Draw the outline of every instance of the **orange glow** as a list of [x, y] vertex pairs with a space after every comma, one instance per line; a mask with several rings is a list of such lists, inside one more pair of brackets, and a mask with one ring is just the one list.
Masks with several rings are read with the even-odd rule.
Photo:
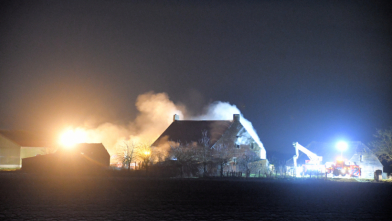
[[59, 141], [61, 145], [68, 148], [72, 147], [78, 143], [85, 143], [87, 139], [87, 135], [85, 131], [80, 129], [75, 130], [71, 129], [67, 129], [60, 137], [60, 139]]
[[339, 161], [344, 161], [344, 159], [343, 158], [339, 156], [339, 158], [338, 156], [336, 160]]

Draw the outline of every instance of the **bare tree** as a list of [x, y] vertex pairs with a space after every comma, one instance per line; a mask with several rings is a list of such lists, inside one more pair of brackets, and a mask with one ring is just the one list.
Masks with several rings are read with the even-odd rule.
[[196, 165], [197, 161], [197, 151], [195, 147], [191, 144], [182, 144], [178, 142], [177, 143], [173, 142], [170, 142], [170, 146], [169, 155], [172, 159], [176, 161], [176, 162], [180, 167], [180, 176], [183, 177], [184, 173], [191, 174], [194, 169], [194, 165]]
[[370, 147], [379, 158], [381, 162], [382, 160], [391, 161], [392, 159], [392, 128], [388, 129], [384, 129], [386, 130], [378, 129], [374, 135], [376, 139], [369, 144]]
[[279, 167], [281, 163], [277, 156], [273, 154], [269, 159], [270, 165], [272, 165], [272, 170], [270, 172], [271, 177], [274, 172], [276, 177], [277, 177], [277, 172], [278, 174]]
[[210, 139], [208, 136], [208, 132], [207, 130], [203, 130], [202, 133], [202, 137], [199, 141], [198, 150], [198, 158], [201, 163], [202, 163], [203, 167], [203, 176], [204, 178], [207, 174], [207, 163], [211, 161], [211, 156]]
[[138, 147], [136, 153], [136, 158], [142, 162], [142, 168], [148, 170], [148, 167], [152, 161], [152, 157], [151, 156], [152, 152], [151, 148], [151, 144], [146, 142], [142, 142], [138, 144]]
[[238, 162], [240, 166], [244, 169], [246, 173], [246, 177], [248, 177], [250, 176], [250, 172], [252, 168], [252, 164], [251, 163], [261, 159], [259, 157], [254, 151], [250, 150], [245, 150], [241, 156], [239, 157]]
[[134, 159], [135, 161], [136, 157], [136, 154], [138, 146], [132, 141], [124, 141], [124, 142], [117, 146], [117, 153], [118, 159], [123, 165], [124, 168], [126, 166], [130, 171], [130, 166]]
[[233, 154], [231, 150], [232, 148], [228, 144], [224, 143], [220, 144], [217, 144], [214, 148], [212, 152], [214, 162], [216, 162], [219, 166], [220, 171], [220, 175], [221, 177], [223, 176], [223, 172], [225, 165], [226, 165], [230, 162], [233, 157]]

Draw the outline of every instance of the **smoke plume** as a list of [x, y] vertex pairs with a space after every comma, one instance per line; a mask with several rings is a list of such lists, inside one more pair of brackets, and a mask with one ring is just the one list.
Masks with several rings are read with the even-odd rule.
[[228, 120], [233, 118], [233, 114], [240, 114], [240, 121], [241, 123], [259, 146], [263, 148], [263, 145], [258, 136], [251, 122], [244, 118], [240, 111], [235, 105], [231, 105], [230, 103], [226, 102], [217, 101], [209, 105], [205, 108], [205, 114], [204, 114], [200, 116], [194, 117], [191, 119], [200, 120]]
[[129, 122], [127, 126], [121, 126], [110, 123], [104, 123], [93, 129], [91, 129], [80, 127], [76, 128], [75, 131], [82, 131], [86, 134], [86, 138], [84, 142], [91, 143], [101, 142], [108, 150], [111, 155], [116, 154], [116, 146], [122, 142], [130, 140], [137, 142], [149, 141], [151, 142], [155, 141], [162, 132], [170, 125], [173, 120], [173, 115], [178, 114], [181, 120], [230, 120], [233, 118], [233, 114], [240, 114], [240, 120], [244, 127], [258, 144], [262, 147], [262, 144], [251, 123], [244, 118], [237, 107], [226, 102], [215, 102], [205, 107], [204, 114], [197, 116], [188, 116], [187, 113], [186, 107], [180, 104], [176, 104], [172, 101], [171, 101], [166, 93], [156, 93], [150, 92], [138, 96], [136, 103], [136, 107], [139, 113], [134, 121]]

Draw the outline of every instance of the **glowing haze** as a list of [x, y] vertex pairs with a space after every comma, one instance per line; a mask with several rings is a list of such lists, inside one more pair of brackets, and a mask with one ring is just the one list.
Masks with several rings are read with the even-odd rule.
[[136, 106], [139, 113], [133, 122], [129, 122], [127, 126], [122, 126], [110, 123], [104, 123], [95, 128], [90, 128], [78, 127], [74, 128], [70, 127], [60, 136], [60, 143], [66, 146], [70, 146], [76, 143], [102, 143], [108, 150], [111, 155], [116, 154], [116, 145], [124, 141], [132, 140], [136, 142], [141, 141], [153, 141], [172, 123], [174, 114], [178, 114], [181, 120], [231, 120], [234, 114], [240, 114], [240, 120], [242, 124], [255, 141], [262, 147], [263, 145], [258, 136], [251, 123], [243, 117], [241, 113], [237, 107], [226, 102], [215, 102], [205, 107], [204, 114], [197, 116], [187, 116], [186, 107], [180, 104], [176, 104], [170, 100], [166, 93], [156, 93], [150, 92], [145, 94], [139, 95], [136, 102]]

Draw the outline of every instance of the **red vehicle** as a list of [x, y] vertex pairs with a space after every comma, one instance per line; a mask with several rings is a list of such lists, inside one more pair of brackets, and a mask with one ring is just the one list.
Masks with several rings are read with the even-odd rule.
[[335, 163], [330, 166], [331, 167], [326, 168], [327, 172], [327, 173], [331, 174], [332, 172], [333, 176], [354, 177], [360, 177], [361, 173], [361, 170], [359, 166], [357, 165], [346, 164], [344, 160], [342, 158], [338, 158]]

